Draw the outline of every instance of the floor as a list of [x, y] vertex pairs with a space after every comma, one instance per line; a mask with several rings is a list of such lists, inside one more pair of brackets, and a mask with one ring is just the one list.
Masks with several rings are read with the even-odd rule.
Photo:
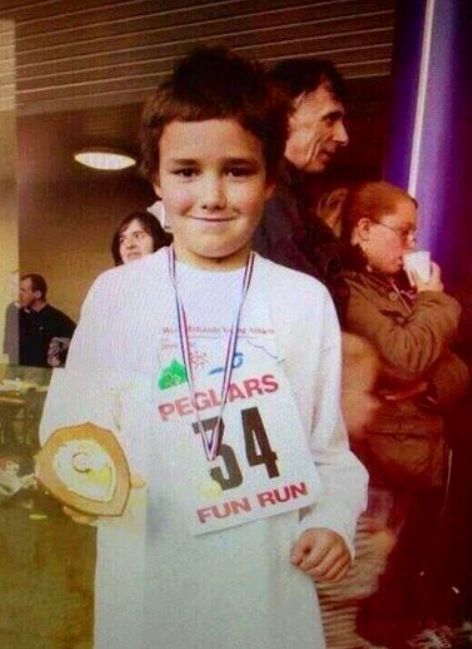
[[[64, 515], [59, 505], [41, 490], [28, 489], [0, 501], [0, 649], [92, 649], [93, 615], [93, 587], [95, 552], [95, 528], [75, 524]], [[455, 585], [451, 592], [461, 592], [462, 607], [443, 598], [444, 589], [439, 591], [441, 606], [427, 606], [428, 610], [439, 612], [438, 620], [447, 619], [449, 610], [462, 610], [459, 619], [472, 619], [472, 562], [470, 551], [472, 532], [472, 503], [470, 496], [472, 485], [470, 462], [472, 455], [472, 438], [469, 427], [461, 427], [457, 424], [453, 427], [462, 432], [465, 440], [455, 439], [458, 448], [450, 491], [450, 504], [443, 519], [443, 526], [451, 538], [444, 539], [442, 558], [435, 563], [444, 566], [442, 582]], [[19, 426], [13, 433], [0, 440], [0, 465], [8, 458], [19, 464], [19, 475], [31, 473], [33, 468], [33, 458], [37, 448]], [[382, 631], [377, 639], [371, 628], [369, 636], [379, 644], [390, 644], [391, 635], [386, 630], [387, 615], [385, 610], [375, 608], [375, 604], [368, 609], [369, 622], [376, 621]], [[472, 630], [466, 640], [454, 645], [456, 647], [472, 647]], [[471, 421], [471, 411], [464, 421]]]
[[[95, 530], [90, 527], [78, 525], [67, 518], [58, 505], [43, 492], [30, 489], [19, 493], [0, 505], [0, 579], [2, 594], [0, 609], [0, 648], [5, 649], [92, 649], [91, 639], [93, 624], [93, 583], [95, 544]], [[0, 457], [13, 457], [20, 465], [20, 473], [31, 471], [32, 449], [1, 448]]]

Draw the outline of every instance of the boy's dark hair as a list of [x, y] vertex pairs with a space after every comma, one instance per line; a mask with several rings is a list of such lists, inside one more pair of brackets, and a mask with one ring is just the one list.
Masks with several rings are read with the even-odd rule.
[[283, 60], [273, 66], [269, 73], [270, 78], [286, 92], [291, 101], [302, 94], [315, 91], [319, 86], [324, 85], [329, 89], [335, 99], [344, 103], [346, 96], [346, 91], [344, 79], [331, 61], [312, 57], [303, 57], [305, 58]]
[[270, 180], [275, 179], [280, 161], [284, 153], [287, 131], [288, 100], [270, 83], [264, 70], [258, 63], [247, 60], [223, 48], [198, 47], [177, 64], [171, 77], [161, 85], [148, 102], [144, 110], [141, 129], [142, 171], [151, 183], [155, 179], [159, 166], [159, 143], [165, 126], [173, 121], [202, 121], [212, 119], [234, 119], [262, 142], [267, 174]]
[[124, 231], [132, 221], [137, 220], [140, 224], [145, 232], [153, 239], [153, 250], [154, 252], [164, 246], [170, 245], [172, 241], [172, 235], [164, 231], [156, 217], [148, 212], [135, 211], [131, 213], [122, 220], [114, 234], [111, 245], [111, 252], [116, 266], [123, 264], [119, 250], [120, 244], [120, 237]]
[[41, 293], [42, 299], [46, 300], [47, 291], [48, 289], [46, 281], [42, 275], [34, 273], [29, 273], [21, 276], [20, 281], [24, 281], [25, 280], [30, 279], [33, 292], [39, 291]]

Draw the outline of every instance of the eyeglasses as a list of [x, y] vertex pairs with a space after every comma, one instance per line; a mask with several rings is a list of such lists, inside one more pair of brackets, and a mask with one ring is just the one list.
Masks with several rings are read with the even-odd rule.
[[397, 228], [384, 223], [379, 221], [373, 221], [378, 225], [380, 225], [396, 233], [399, 237], [404, 246], [410, 242], [414, 244], [416, 243], [416, 230], [413, 228], [403, 229], [405, 228]]

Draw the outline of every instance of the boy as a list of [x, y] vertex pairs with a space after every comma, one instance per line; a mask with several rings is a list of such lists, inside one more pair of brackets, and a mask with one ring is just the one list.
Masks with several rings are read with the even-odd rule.
[[[136, 490], [122, 519], [99, 521], [96, 591], [95, 648], [164, 648], [251, 649], [323, 648], [324, 642], [312, 579], [339, 579], [350, 565], [349, 543], [364, 500], [365, 472], [349, 451], [338, 405], [340, 364], [338, 324], [328, 293], [317, 281], [251, 254], [251, 238], [275, 181], [275, 172], [283, 154], [286, 131], [286, 108], [271, 90], [260, 67], [219, 49], [196, 50], [179, 64], [145, 109], [143, 131], [144, 168], [171, 219], [174, 246], [100, 276], [90, 291], [69, 356], [64, 387], [52, 385], [43, 425], [43, 439], [58, 426], [80, 421], [81, 416], [114, 431], [127, 454], [132, 470], [145, 480], [147, 486]], [[71, 404], [70, 391], [80, 389], [80, 403]]]

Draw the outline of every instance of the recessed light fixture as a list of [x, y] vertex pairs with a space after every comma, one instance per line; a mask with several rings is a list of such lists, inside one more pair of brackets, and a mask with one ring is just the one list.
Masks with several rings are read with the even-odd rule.
[[112, 149], [100, 147], [94, 147], [81, 150], [74, 154], [74, 159], [79, 163], [83, 165], [94, 169], [108, 171], [119, 171], [134, 166], [137, 160], [129, 154]]

